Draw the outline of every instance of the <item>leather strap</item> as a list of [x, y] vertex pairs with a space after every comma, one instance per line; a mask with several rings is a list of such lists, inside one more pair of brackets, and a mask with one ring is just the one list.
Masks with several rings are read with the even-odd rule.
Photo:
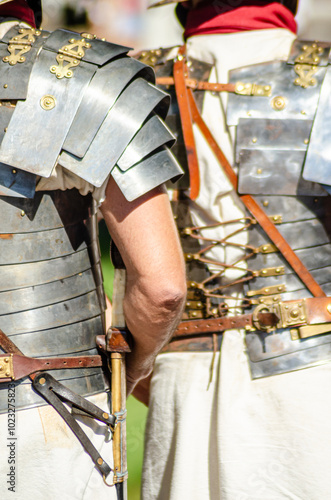
[[87, 415], [108, 425], [113, 430], [116, 424], [116, 420], [115, 416], [103, 411], [87, 400], [76, 394], [57, 381], [48, 373], [38, 373], [33, 382], [34, 389], [58, 412], [75, 435], [91, 458], [97, 468], [105, 479], [113, 469], [103, 460], [98, 451], [94, 446], [75, 419], [63, 403], [62, 400], [69, 402], [74, 406], [82, 410], [84, 415]]
[[[200, 81], [192, 78], [185, 78], [184, 81], [186, 87], [195, 90], [202, 90], [214, 92], [233, 92], [234, 94], [236, 88], [235, 84], [231, 84], [229, 83], [225, 84], [221, 83], [213, 83], [204, 81]], [[155, 79], [157, 85], [175, 85], [174, 77], [159, 77]]]
[[[98, 355], [77, 357], [47, 358], [32, 358], [18, 354], [10, 354], [12, 370], [9, 378], [2, 378], [0, 373], [0, 382], [7, 382], [11, 380], [19, 380], [39, 371], [48, 370], [98, 367], [102, 366], [102, 358]], [[0, 366], [4, 364], [4, 360], [8, 358], [8, 354], [0, 354]]]
[[[173, 336], [173, 338], [185, 336], [198, 335], [209, 333], [211, 334], [231, 329], [238, 329], [242, 328], [253, 327], [253, 314], [245, 314], [247, 315], [242, 315], [230, 317], [229, 316], [218, 318], [211, 318], [200, 320], [187, 320], [180, 323], [177, 328]], [[270, 314], [266, 314], [260, 313], [259, 318], [265, 327], [270, 326], [270, 327], [274, 326], [275, 327], [279, 319]]]
[[190, 180], [190, 199], [195, 200], [199, 193], [200, 182], [199, 175], [199, 167], [194, 137], [192, 120], [188, 98], [188, 90], [185, 83], [186, 63], [183, 55], [185, 51], [185, 46], [182, 46], [179, 50], [178, 57], [174, 64], [174, 78], [175, 88], [180, 115], [185, 146], [188, 164]]
[[286, 328], [283, 317], [285, 312], [290, 310], [290, 325], [287, 326], [293, 328], [300, 326], [324, 324], [331, 323], [331, 297], [316, 297], [299, 300], [284, 301], [269, 307], [271, 311], [263, 313], [262, 309], [268, 309], [268, 306], [264, 304], [256, 307], [261, 308], [261, 312], [230, 317], [211, 318], [200, 320], [190, 320], [182, 321], [178, 326], [173, 336], [173, 340], [180, 337], [199, 336], [207, 333], [211, 334], [216, 333], [220, 333], [226, 330], [233, 329], [244, 328], [248, 330], [252, 328], [266, 330], [269, 328]]
[[[253, 196], [248, 195], [239, 195], [241, 200], [249, 211], [258, 222], [271, 240], [276, 246], [289, 264], [310, 292], [316, 297], [325, 297], [326, 295], [318, 283], [314, 279], [308, 270], [297, 256], [290, 246], [254, 199]], [[226, 158], [203, 119], [196, 105], [191, 88], [187, 90], [190, 109], [192, 118], [206, 139], [219, 162], [228, 177], [234, 188], [237, 192], [238, 179], [232, 167]]]

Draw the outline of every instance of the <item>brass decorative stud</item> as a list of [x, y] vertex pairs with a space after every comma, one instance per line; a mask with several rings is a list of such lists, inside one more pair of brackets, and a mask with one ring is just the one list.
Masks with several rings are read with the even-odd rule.
[[44, 385], [46, 383], [46, 379], [43, 377], [39, 379], [39, 383], [40, 385]]
[[284, 110], [286, 106], [287, 102], [286, 98], [282, 96], [277, 96], [273, 98], [271, 102], [271, 106], [272, 106], [274, 110], [279, 111]]
[[40, 104], [43, 109], [47, 111], [52, 110], [56, 105], [56, 100], [53, 96], [49, 95], [46, 95], [42, 97], [40, 101]]
[[103, 416], [104, 419], [109, 419], [109, 414], [105, 412], [104, 412], [102, 416]]
[[253, 137], [255, 138], [252, 138], [252, 143], [255, 143], [253, 144], [257, 143], [257, 137]]
[[98, 458], [97, 463], [99, 464], [97, 465], [102, 465], [103, 463], [103, 459], [102, 458]]

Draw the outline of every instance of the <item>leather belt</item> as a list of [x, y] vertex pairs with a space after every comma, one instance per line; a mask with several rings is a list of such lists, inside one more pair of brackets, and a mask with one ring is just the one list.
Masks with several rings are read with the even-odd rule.
[[91, 367], [98, 367], [102, 366], [102, 361], [101, 356], [97, 355], [91, 356], [54, 358], [31, 358], [23, 355], [15, 354], [0, 354], [0, 383], [6, 383], [15, 380], [19, 380], [39, 371], [47, 370], [62, 369], [84, 368]]
[[[202, 320], [189, 320], [181, 322], [174, 333], [173, 338], [175, 340], [180, 337], [185, 337], [206, 334], [220, 333], [227, 330], [232, 329], [244, 328], [248, 331], [270, 331], [281, 328], [299, 328], [299, 337], [303, 338], [324, 333], [317, 328], [311, 330], [311, 335], [307, 334], [300, 335], [300, 327], [308, 328], [306, 326], [323, 325], [331, 323], [331, 297], [315, 297], [299, 300], [285, 301], [270, 305], [266, 304], [258, 305], [252, 313], [248, 314], [230, 317], [210, 318]], [[320, 329], [325, 331], [325, 327]]]
[[[192, 78], [185, 78], [184, 82], [185, 82], [186, 87], [195, 90], [202, 90], [216, 92], [224, 92], [222, 91], [231, 92], [236, 92], [236, 85], [229, 83], [213, 83], [204, 81], [200, 81]], [[175, 81], [173, 77], [159, 77], [155, 79], [157, 85], [174, 85]]]

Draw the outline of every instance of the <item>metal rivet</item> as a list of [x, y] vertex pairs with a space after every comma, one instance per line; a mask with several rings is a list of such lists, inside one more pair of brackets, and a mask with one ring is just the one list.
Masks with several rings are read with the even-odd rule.
[[100, 465], [104, 464], [103, 463], [103, 459], [102, 458], [98, 458], [97, 463]]
[[277, 96], [272, 99], [271, 104], [274, 110], [279, 111], [285, 109], [286, 105], [286, 99], [282, 96]]
[[263, 200], [263, 205], [264, 207], [268, 207], [269, 205], [269, 201], [265, 200], [264, 202]]
[[22, 210], [20, 215], [22, 216], [20, 217], [24, 217], [25, 216], [25, 212], [26, 211]]
[[255, 136], [252, 140], [252, 143], [256, 143], [257, 142], [257, 138]]
[[46, 379], [43, 377], [39, 379], [39, 383], [40, 385], [44, 385], [46, 383]]
[[8, 88], [8, 84], [4, 84], [3, 87], [4, 88]]
[[109, 419], [109, 414], [105, 412], [104, 412], [102, 416], [103, 416], [104, 419]]
[[257, 174], [262, 174], [263, 170], [260, 168], [258, 169], [257, 170]]
[[13, 174], [16, 174], [17, 172], [14, 168], [12, 171]]
[[304, 144], [308, 144], [309, 143], [309, 139], [305, 139], [304, 142]]
[[49, 95], [46, 95], [41, 98], [40, 103], [41, 107], [46, 111], [51, 110], [56, 106], [56, 100], [53, 96]]

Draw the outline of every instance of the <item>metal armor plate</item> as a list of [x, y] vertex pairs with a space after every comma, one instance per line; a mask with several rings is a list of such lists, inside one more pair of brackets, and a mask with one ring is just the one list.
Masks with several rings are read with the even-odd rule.
[[[91, 196], [83, 197], [75, 190], [38, 193], [34, 200], [4, 197], [0, 198], [0, 206], [3, 217], [0, 226], [1, 265], [0, 306], [0, 327], [25, 355], [34, 357], [88, 354], [96, 353], [95, 336], [104, 332], [103, 313], [105, 309], [104, 297], [101, 290], [102, 280], [94, 212]], [[54, 377], [81, 395], [88, 395], [106, 390], [107, 384], [101, 368], [61, 370], [53, 372]], [[31, 388], [31, 382], [25, 379], [16, 384], [18, 409], [46, 404]], [[6, 411], [6, 384], [0, 384], [0, 412]]]

